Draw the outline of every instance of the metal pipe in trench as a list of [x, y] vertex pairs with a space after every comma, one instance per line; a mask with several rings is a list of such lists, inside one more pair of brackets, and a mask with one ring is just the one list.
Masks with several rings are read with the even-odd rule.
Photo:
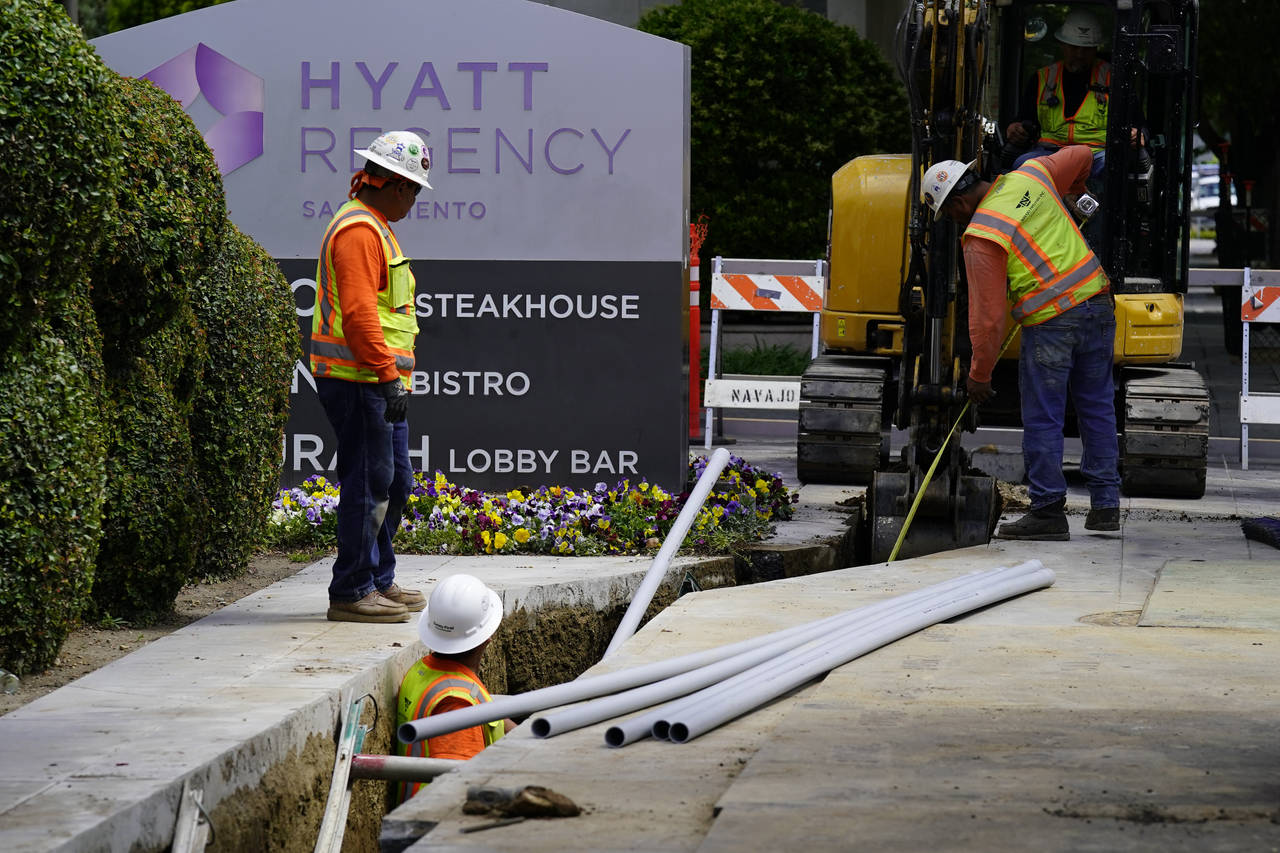
[[634, 595], [602, 658], [606, 659], [616, 652], [621, 645], [634, 634], [645, 611], [666, 574], [669, 566], [721, 473], [731, 459], [728, 450], [722, 447], [714, 452], [708, 460], [707, 465], [670, 530], [652, 564]]
[[801, 648], [789, 654], [796, 658], [789, 661], [779, 659], [746, 671], [735, 677], [742, 680], [744, 688], [728, 696], [684, 713], [680, 719], [670, 721], [669, 739], [677, 743], [685, 743], [727, 722], [868, 652], [943, 620], [1028, 592], [1049, 586], [1054, 582], [1054, 572], [1043, 569], [950, 594], [889, 626], [858, 636], [836, 636], [815, 649]]
[[865, 624], [909, 611], [916, 603], [972, 582], [977, 574], [970, 574], [798, 626], [801, 630], [725, 659], [623, 692], [599, 698], [577, 707], [533, 719], [530, 724], [533, 735], [542, 738], [551, 737], [588, 725], [662, 703], [719, 682], [803, 644], [858, 624]]
[[357, 754], [352, 757], [350, 776], [355, 779], [374, 779], [409, 782], [427, 782], [442, 774], [450, 772], [465, 762], [457, 760], [423, 757], [411, 757], [370, 754]]
[[[1015, 566], [973, 573], [880, 602], [881, 610], [867, 618], [850, 619], [823, 633], [818, 641], [810, 640], [796, 643], [766, 664], [757, 665], [762, 669], [777, 665], [779, 660], [804, 659], [811, 650], [835, 631], [839, 637], [853, 636], [868, 629], [879, 630], [889, 621], [897, 620], [905, 613], [917, 612], [928, 608], [938, 601], [947, 600], [964, 591], [980, 588], [988, 583], [1018, 577], [1044, 569], [1040, 560], [1031, 560]], [[620, 747], [652, 735], [659, 739], [668, 739], [671, 720], [680, 718], [706, 705], [726, 700], [736, 691], [755, 684], [759, 679], [740, 674], [720, 681], [700, 691], [692, 693], [649, 712], [611, 726], [605, 733], [605, 743], [612, 747]], [[854, 615], [864, 608], [841, 615]]]

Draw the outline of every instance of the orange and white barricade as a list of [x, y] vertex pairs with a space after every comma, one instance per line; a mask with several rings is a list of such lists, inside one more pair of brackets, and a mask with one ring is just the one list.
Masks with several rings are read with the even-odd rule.
[[708, 376], [702, 397], [706, 406], [705, 447], [711, 449], [714, 409], [721, 408], [799, 409], [800, 377], [777, 377], [754, 379], [724, 379], [720, 375], [721, 310], [804, 312], [812, 315], [811, 359], [817, 357], [820, 340], [820, 316], [825, 288], [826, 261], [794, 260], [728, 259], [717, 256], [714, 260], [710, 305], [712, 311], [708, 363]]
[[1242, 270], [1241, 307], [1242, 333], [1242, 378], [1239, 411], [1241, 427], [1241, 470], [1248, 470], [1248, 435], [1249, 423], [1280, 424], [1280, 393], [1255, 393], [1251, 395], [1249, 391], [1250, 359], [1250, 323], [1280, 323], [1280, 270], [1261, 270], [1247, 267]]

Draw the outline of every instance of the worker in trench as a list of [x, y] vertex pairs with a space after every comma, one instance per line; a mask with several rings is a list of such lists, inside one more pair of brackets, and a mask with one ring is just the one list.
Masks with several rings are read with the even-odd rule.
[[[453, 574], [437, 583], [419, 620], [418, 633], [429, 653], [414, 663], [402, 680], [397, 703], [397, 728], [411, 721], [488, 702], [491, 696], [477, 674], [481, 657], [501, 623], [503, 610], [500, 598], [479, 579], [467, 574]], [[503, 719], [428, 738], [411, 744], [397, 743], [398, 755], [463, 760], [470, 759], [515, 727], [513, 720]], [[417, 793], [424, 783], [399, 783], [397, 800], [402, 802]]]
[[978, 162], [940, 161], [925, 171], [921, 198], [938, 215], [960, 225], [969, 292], [969, 321], [972, 357], [966, 382], [969, 398], [979, 406], [993, 396], [991, 378], [1010, 313], [1021, 328], [1019, 371], [1024, 456], [1031, 509], [1022, 519], [1000, 526], [998, 536], [1009, 539], [1060, 541], [1071, 538], [1066, 514], [1066, 480], [1062, 469], [1067, 396], [1071, 396], [1083, 445], [1080, 469], [1090, 492], [1091, 506], [1084, 526], [1091, 531], [1119, 530], [1118, 446], [1112, 372], [1115, 319], [1109, 281], [1100, 262], [1083, 237], [1064, 200], [1083, 192], [1093, 159], [1089, 147], [1077, 144], [1028, 162], [990, 183], [973, 170]]

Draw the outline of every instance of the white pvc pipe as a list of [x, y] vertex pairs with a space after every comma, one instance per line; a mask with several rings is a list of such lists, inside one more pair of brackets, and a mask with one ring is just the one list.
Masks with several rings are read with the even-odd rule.
[[[753, 695], [763, 693], [771, 699], [848, 661], [841, 658], [850, 654], [849, 660], [937, 621], [992, 603], [992, 591], [996, 590], [995, 600], [1026, 591], [1019, 588], [1009, 593], [1003, 592], [1010, 585], [1030, 580], [1046, 585], [1052, 582], [1052, 573], [1048, 572], [1047, 583], [1040, 573], [1049, 571], [1041, 568], [1036, 572], [990, 579], [990, 583], [972, 586], [954, 593], [942, 594], [918, 609], [911, 620], [917, 627], [900, 620], [890, 625], [859, 626], [856, 630], [799, 648], [769, 663], [721, 683], [715, 691], [707, 690], [683, 703], [669, 715], [665, 732], [655, 723], [655, 734], [681, 742], [678, 725], [684, 723], [687, 731], [691, 719], [714, 713], [719, 706], [739, 707], [748, 702], [746, 710], [764, 703], [748, 704]], [[810, 678], [790, 686], [783, 686], [799, 671], [813, 672]], [[829, 660], [815, 664], [816, 659], [825, 657]]]
[[[531, 720], [532, 732], [536, 737], [551, 737], [610, 718], [630, 713], [692, 692], [720, 681], [805, 643], [851, 626], [907, 611], [915, 604], [943, 592], [976, 581], [975, 573], [797, 626], [798, 630], [764, 645], [744, 651], [730, 657], [616, 694], [600, 698], [580, 706]], [[606, 743], [619, 747], [625, 743], [613, 743], [606, 733]]]
[[660, 548], [659, 552], [632, 599], [602, 659], [607, 659], [628, 639], [634, 634], [644, 613], [666, 574], [670, 564], [711, 491], [730, 458], [728, 450], [722, 447], [716, 450], [708, 460], [707, 465]]
[[746, 686], [728, 697], [687, 712], [678, 720], [671, 720], [669, 737], [673, 742], [684, 743], [868, 652], [943, 620], [1031, 591], [1049, 586], [1054, 582], [1054, 573], [1046, 568], [1037, 571], [989, 584], [981, 588], [955, 592], [880, 630], [832, 638], [814, 649], [802, 648], [736, 676]]
[[[799, 649], [813, 650], [816, 638], [820, 642], [835, 636], [848, 636], [856, 631], [878, 630], [907, 614], [929, 607], [934, 603], [971, 589], [977, 589], [989, 583], [1016, 577], [1044, 569], [1040, 560], [1031, 560], [1016, 566], [973, 573], [883, 601], [876, 606], [845, 612], [843, 621], [834, 622], [827, 630], [809, 633], [780, 653], [789, 661], [798, 651], [802, 657], [806, 654]], [[728, 678], [702, 690], [644, 714], [610, 727], [605, 734], [606, 745], [620, 747], [652, 735], [665, 740], [669, 733], [669, 721], [710, 703], [714, 704], [724, 699], [742, 684], [750, 684], [759, 679], [741, 676]]]
[[779, 640], [808, 629], [814, 624], [825, 624], [842, 618], [843, 614], [837, 614], [815, 623], [806, 623], [763, 635], [666, 660], [601, 674], [508, 696], [497, 697], [487, 702], [404, 723], [396, 731], [401, 742], [411, 743], [500, 719], [522, 716], [539, 711], [617, 692], [670, 677]]

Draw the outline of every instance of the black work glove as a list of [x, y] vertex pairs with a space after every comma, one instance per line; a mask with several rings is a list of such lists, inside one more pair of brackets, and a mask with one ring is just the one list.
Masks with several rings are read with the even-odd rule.
[[378, 383], [376, 387], [386, 401], [385, 420], [389, 423], [398, 423], [406, 420], [408, 400], [410, 396], [400, 379]]

